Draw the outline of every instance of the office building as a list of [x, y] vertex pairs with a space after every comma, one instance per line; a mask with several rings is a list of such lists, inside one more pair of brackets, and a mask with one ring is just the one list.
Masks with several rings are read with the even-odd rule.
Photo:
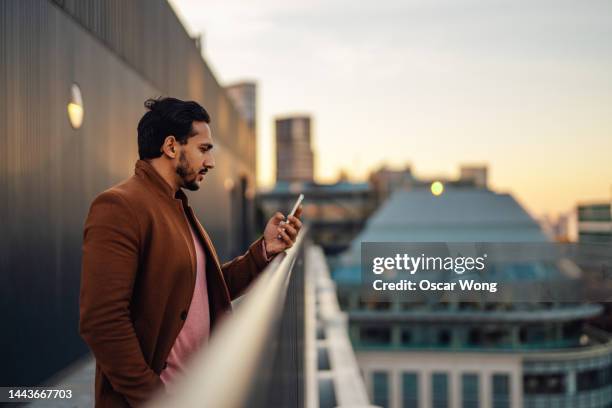
[[276, 119], [276, 148], [277, 152], [276, 169], [276, 181], [301, 182], [310, 182], [314, 181], [314, 156], [311, 144], [311, 130], [312, 132], [311, 119], [309, 116], [291, 116]]
[[226, 91], [232, 102], [242, 117], [253, 131], [256, 127], [257, 107], [257, 87], [255, 82], [247, 82], [241, 82], [229, 85], [225, 87]]
[[597, 202], [599, 203], [581, 204], [577, 205], [578, 225], [578, 238], [580, 243], [601, 243], [612, 244], [612, 211], [610, 202]]
[[[447, 188], [437, 197], [428, 188], [417, 188], [410, 191], [398, 191], [370, 217], [365, 227], [336, 264], [333, 275], [338, 285], [338, 295], [343, 309], [349, 313], [350, 334], [373, 404], [390, 408], [467, 407], [526, 408], [549, 407], [609, 407], [612, 400], [612, 338], [609, 333], [591, 324], [591, 320], [601, 315], [604, 309], [598, 303], [519, 301], [501, 299], [491, 302], [407, 302], [405, 293], [395, 296], [385, 293], [373, 298], [361, 294], [360, 248], [362, 242], [477, 242], [546, 244], [548, 240], [537, 224], [510, 194], [503, 194], [480, 188]], [[557, 278], [567, 273], [566, 267], [576, 272], [576, 266], [567, 261], [541, 262], [537, 260], [527, 262], [511, 261], [499, 266], [499, 274], [508, 281], [527, 280], [535, 283]]]

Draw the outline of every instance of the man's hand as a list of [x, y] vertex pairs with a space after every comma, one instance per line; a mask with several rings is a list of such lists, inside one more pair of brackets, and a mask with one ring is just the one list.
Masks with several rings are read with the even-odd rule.
[[278, 212], [268, 221], [264, 231], [264, 242], [267, 256], [271, 257], [293, 246], [295, 242], [298, 233], [302, 227], [302, 223], [299, 218], [302, 212], [302, 206], [300, 205], [296, 211], [295, 216], [289, 216], [289, 220], [285, 221], [285, 217], [282, 213]]

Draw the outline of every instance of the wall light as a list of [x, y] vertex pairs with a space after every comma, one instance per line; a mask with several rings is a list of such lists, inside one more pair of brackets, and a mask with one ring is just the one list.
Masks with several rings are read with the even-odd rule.
[[83, 102], [81, 93], [80, 89], [77, 84], [71, 84], [71, 93], [70, 100], [67, 107], [67, 110], [70, 123], [73, 129], [79, 129], [82, 125], [84, 113]]
[[444, 190], [444, 186], [442, 182], [438, 181], [434, 181], [431, 185], [431, 191], [434, 196], [439, 196], [442, 194]]

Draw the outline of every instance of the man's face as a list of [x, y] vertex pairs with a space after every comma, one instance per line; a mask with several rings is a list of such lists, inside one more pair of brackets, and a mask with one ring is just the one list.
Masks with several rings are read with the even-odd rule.
[[192, 125], [195, 134], [187, 139], [187, 143], [183, 145], [178, 144], [179, 148], [178, 163], [176, 168], [176, 172], [179, 186], [192, 191], [198, 190], [203, 179], [208, 170], [214, 168], [215, 162], [212, 152], [213, 144], [211, 132], [207, 123], [198, 121], [194, 121]]

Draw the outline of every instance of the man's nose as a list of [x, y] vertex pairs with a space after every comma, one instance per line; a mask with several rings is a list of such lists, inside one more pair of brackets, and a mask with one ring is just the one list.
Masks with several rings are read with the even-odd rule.
[[208, 160], [206, 160], [204, 164], [206, 168], [213, 169], [215, 166], [215, 161], [214, 157], [210, 156], [212, 157]]

